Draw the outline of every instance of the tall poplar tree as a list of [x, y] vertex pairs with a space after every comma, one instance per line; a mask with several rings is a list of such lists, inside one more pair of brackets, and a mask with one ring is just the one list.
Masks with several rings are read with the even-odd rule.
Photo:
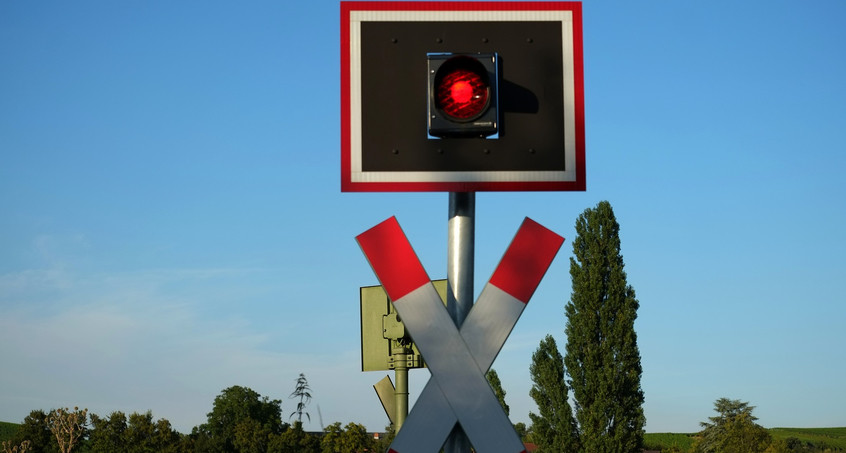
[[624, 453], [641, 451], [645, 418], [642, 407], [644, 399], [641, 383], [642, 368], [634, 325], [639, 305], [632, 287], [628, 285], [620, 248], [619, 227], [610, 204], [603, 200], [593, 209], [586, 209], [576, 222], [577, 236], [573, 243], [574, 256], [571, 260], [572, 295], [566, 306], [567, 323], [566, 328], [567, 342], [564, 360], [575, 402], [575, 416], [579, 426], [581, 452]]
[[548, 334], [541, 342], [533, 356], [530, 368], [530, 373], [533, 385], [530, 391], [530, 395], [538, 406], [539, 414], [530, 412], [529, 416], [532, 421], [532, 438], [540, 453], [570, 453], [579, 451], [579, 434], [569, 401], [563, 359], [552, 336]]

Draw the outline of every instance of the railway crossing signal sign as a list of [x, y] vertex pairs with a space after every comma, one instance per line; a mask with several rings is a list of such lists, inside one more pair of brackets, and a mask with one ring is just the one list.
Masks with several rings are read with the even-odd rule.
[[388, 452], [407, 453], [438, 451], [457, 421], [477, 451], [517, 453], [526, 451], [486, 380], [485, 375], [562, 244], [563, 238], [528, 218], [523, 223], [460, 329], [453, 322], [418, 258], [396, 220], [392, 217], [358, 236], [357, 241], [412, 337], [426, 360], [433, 375]]
[[[474, 306], [472, 302], [474, 195], [477, 191], [585, 191], [585, 125], [581, 3], [566, 1], [447, 1], [341, 1], [341, 191], [351, 192], [450, 191], [450, 214], [447, 271], [450, 289], [447, 300], [454, 319], [447, 311], [394, 217], [356, 237], [392, 304], [376, 318], [373, 341], [365, 343], [364, 321], [362, 333], [362, 369], [405, 369], [424, 365], [417, 358], [419, 352], [433, 375], [402, 427], [389, 450], [396, 453], [466, 450], [468, 438], [478, 452], [521, 452], [524, 448], [484, 377], [564, 239], [527, 218]], [[396, 394], [397, 415], [408, 412], [398, 385]], [[377, 390], [381, 395], [389, 393], [389, 383], [379, 383]], [[407, 332], [414, 344], [408, 347]]]
[[341, 190], [350, 192], [419, 191], [475, 192], [480, 191], [585, 191], [584, 98], [581, 2], [433, 2], [341, 1]]

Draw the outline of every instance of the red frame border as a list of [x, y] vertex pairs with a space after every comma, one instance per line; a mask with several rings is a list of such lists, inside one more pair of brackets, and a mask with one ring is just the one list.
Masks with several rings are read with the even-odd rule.
[[[409, 192], [442, 191], [453, 192], [493, 191], [586, 191], [585, 171], [584, 69], [583, 64], [582, 3], [569, 1], [561, 2], [474, 2], [452, 1], [439, 2], [423, 1], [402, 2], [392, 1], [341, 1], [341, 192]], [[571, 11], [573, 15], [573, 40], [575, 139], [576, 181], [505, 181], [463, 182], [352, 182], [351, 156], [352, 148], [351, 140], [350, 47], [349, 37], [350, 29], [350, 12], [355, 11], [529, 11]]]

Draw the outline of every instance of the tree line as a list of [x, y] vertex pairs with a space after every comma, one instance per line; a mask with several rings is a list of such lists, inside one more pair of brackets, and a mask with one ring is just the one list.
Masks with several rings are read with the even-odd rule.
[[[223, 390], [216, 398], [206, 422], [193, 428], [190, 434], [182, 434], [174, 430], [170, 422], [165, 418], [155, 419], [151, 412], [126, 414], [118, 411], [102, 416], [80, 409], [32, 410], [9, 441], [2, 444], [7, 453], [230, 453], [350, 453], [380, 450], [382, 446], [368, 434], [363, 424], [351, 423], [343, 426], [338, 422], [328, 425], [321, 434], [305, 432], [300, 418], [290, 424], [283, 421], [280, 400], [270, 399], [246, 387], [233, 386]], [[298, 406], [296, 414], [305, 415], [304, 406]]]

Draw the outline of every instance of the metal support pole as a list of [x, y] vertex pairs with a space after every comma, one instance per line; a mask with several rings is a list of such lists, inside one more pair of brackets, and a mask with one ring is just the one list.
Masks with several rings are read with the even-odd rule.
[[[447, 301], [447, 310], [459, 329], [473, 306], [474, 294], [474, 254], [475, 232], [475, 192], [450, 192], [449, 197], [448, 252], [447, 278], [448, 282]], [[470, 441], [458, 424], [448, 438], [444, 446], [444, 453], [469, 453], [471, 449]]]
[[396, 386], [395, 389], [395, 424], [394, 431], [398, 433], [407, 417], [408, 413], [409, 390], [408, 387], [408, 350], [403, 346], [394, 349], [394, 365]]
[[448, 278], [447, 308], [456, 325], [460, 327], [472, 308], [474, 292], [474, 253], [475, 231], [475, 192], [452, 192], [449, 196], [448, 251], [447, 280]]

